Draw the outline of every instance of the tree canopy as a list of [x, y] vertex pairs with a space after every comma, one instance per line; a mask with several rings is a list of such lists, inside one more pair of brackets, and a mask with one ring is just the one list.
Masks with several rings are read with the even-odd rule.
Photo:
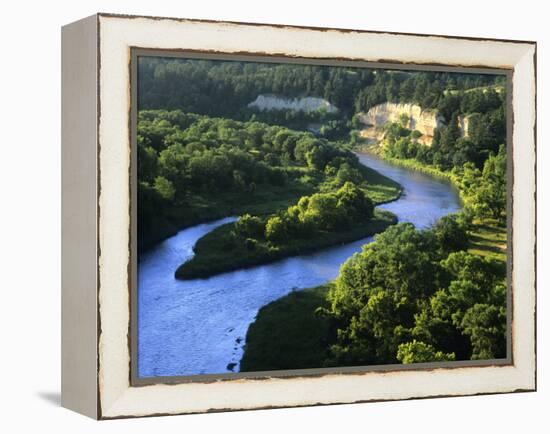
[[[296, 131], [284, 127], [255, 122], [241, 122], [230, 119], [209, 117], [180, 111], [142, 110], [138, 116], [137, 146], [138, 158], [138, 230], [144, 247], [164, 237], [183, 222], [198, 221], [206, 205], [218, 202], [225, 196], [244, 204], [265, 200], [266, 192], [284, 190], [285, 194], [297, 197], [296, 201], [306, 192], [312, 192], [324, 185], [326, 190], [336, 190], [349, 181], [358, 186], [365, 186], [364, 168], [353, 153], [337, 143], [316, 137], [312, 133]], [[346, 187], [347, 196], [338, 204], [340, 213], [344, 202], [354, 209], [349, 218], [355, 218], [355, 212], [364, 212], [360, 200], [362, 196], [350, 187]], [[320, 201], [327, 203], [336, 200], [331, 196], [312, 196], [313, 205]], [[224, 206], [228, 213], [236, 205], [229, 202]], [[216, 207], [211, 206], [207, 209], [211, 211]]]
[[336, 343], [332, 346], [328, 364], [337, 365], [380, 364], [401, 362], [408, 363], [477, 358], [496, 358], [505, 356], [505, 286], [502, 276], [502, 263], [466, 252], [465, 246], [455, 241], [459, 232], [465, 237], [459, 218], [448, 216], [446, 221], [430, 229], [416, 230], [411, 224], [403, 223], [389, 228], [383, 233], [375, 236], [375, 241], [346, 261], [328, 295], [330, 308], [325, 314], [334, 321], [337, 332]]

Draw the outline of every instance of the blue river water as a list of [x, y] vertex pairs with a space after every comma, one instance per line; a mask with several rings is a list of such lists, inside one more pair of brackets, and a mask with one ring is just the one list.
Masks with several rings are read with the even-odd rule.
[[[269, 264], [222, 274], [205, 279], [183, 281], [174, 279], [175, 269], [193, 255], [193, 247], [197, 240], [220, 225], [233, 221], [235, 217], [229, 217], [210, 223], [197, 225], [183, 230], [140, 257], [138, 268], [138, 377], [177, 376], [238, 372], [247, 330], [261, 307], [293, 291], [322, 284], [336, 277], [342, 263], [365, 244], [372, 241], [371, 237], [306, 255], [288, 258]], [[400, 183], [404, 189], [399, 200], [379, 206], [396, 214], [400, 222], [411, 222], [418, 228], [428, 227], [440, 218], [461, 208], [458, 192], [448, 183], [418, 172], [390, 164], [372, 155], [358, 154], [362, 163]]]

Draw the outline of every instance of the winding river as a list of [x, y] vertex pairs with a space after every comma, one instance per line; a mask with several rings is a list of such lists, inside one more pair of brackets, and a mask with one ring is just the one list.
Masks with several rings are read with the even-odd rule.
[[[274, 263], [222, 274], [206, 279], [183, 281], [174, 279], [174, 269], [193, 255], [192, 249], [197, 240], [218, 226], [236, 220], [232, 216], [210, 223], [197, 225], [181, 231], [140, 257], [138, 273], [138, 373], [140, 377], [176, 376], [238, 372], [247, 330], [261, 307], [295, 290], [319, 285], [336, 277], [341, 264], [364, 244], [372, 241], [372, 237], [302, 256], [288, 258]], [[411, 222], [418, 228], [427, 227], [443, 216], [461, 208], [457, 192], [447, 183], [424, 174], [390, 164], [372, 155], [359, 154], [360, 161], [401, 184], [404, 189], [403, 195], [396, 201], [380, 206], [396, 214], [400, 222]]]

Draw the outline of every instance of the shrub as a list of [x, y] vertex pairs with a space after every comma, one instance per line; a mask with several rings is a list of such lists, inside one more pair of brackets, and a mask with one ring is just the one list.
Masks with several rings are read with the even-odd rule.
[[245, 214], [239, 218], [239, 220], [235, 224], [235, 231], [237, 235], [242, 237], [249, 238], [254, 238], [258, 239], [263, 237], [265, 224], [260, 218], [256, 216], [252, 216], [249, 214]]
[[283, 241], [287, 239], [288, 235], [285, 224], [281, 217], [277, 216], [272, 216], [267, 222], [265, 228], [265, 235], [266, 239], [272, 242], [279, 242]]
[[455, 353], [444, 353], [441, 351], [437, 351], [433, 346], [417, 340], [413, 340], [412, 342], [404, 343], [399, 345], [397, 355], [397, 359], [404, 364], [428, 362], [451, 361], [455, 360]]

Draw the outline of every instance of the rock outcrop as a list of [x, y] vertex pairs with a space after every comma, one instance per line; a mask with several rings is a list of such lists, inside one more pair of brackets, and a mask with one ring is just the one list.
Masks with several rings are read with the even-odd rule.
[[401, 116], [405, 114], [408, 118], [408, 122], [404, 126], [409, 129], [413, 130], [417, 130], [423, 135], [417, 140], [426, 145], [431, 145], [433, 137], [434, 130], [444, 124], [443, 119], [435, 110], [423, 110], [420, 106], [413, 104], [399, 104], [387, 102], [373, 107], [366, 113], [359, 114], [359, 121], [365, 126], [360, 132], [360, 136], [371, 142], [377, 142], [383, 139], [384, 134], [383, 127], [387, 122], [401, 122]]
[[314, 97], [288, 98], [280, 96], [268, 94], [261, 94], [252, 102], [248, 104], [248, 107], [255, 108], [261, 111], [268, 110], [290, 110], [307, 112], [311, 112], [323, 109], [330, 114], [338, 111], [338, 109], [328, 101], [322, 98]]
[[461, 116], [463, 115], [459, 116], [458, 117], [458, 123], [461, 133], [462, 137], [468, 137], [468, 133], [470, 117], [469, 115]]

